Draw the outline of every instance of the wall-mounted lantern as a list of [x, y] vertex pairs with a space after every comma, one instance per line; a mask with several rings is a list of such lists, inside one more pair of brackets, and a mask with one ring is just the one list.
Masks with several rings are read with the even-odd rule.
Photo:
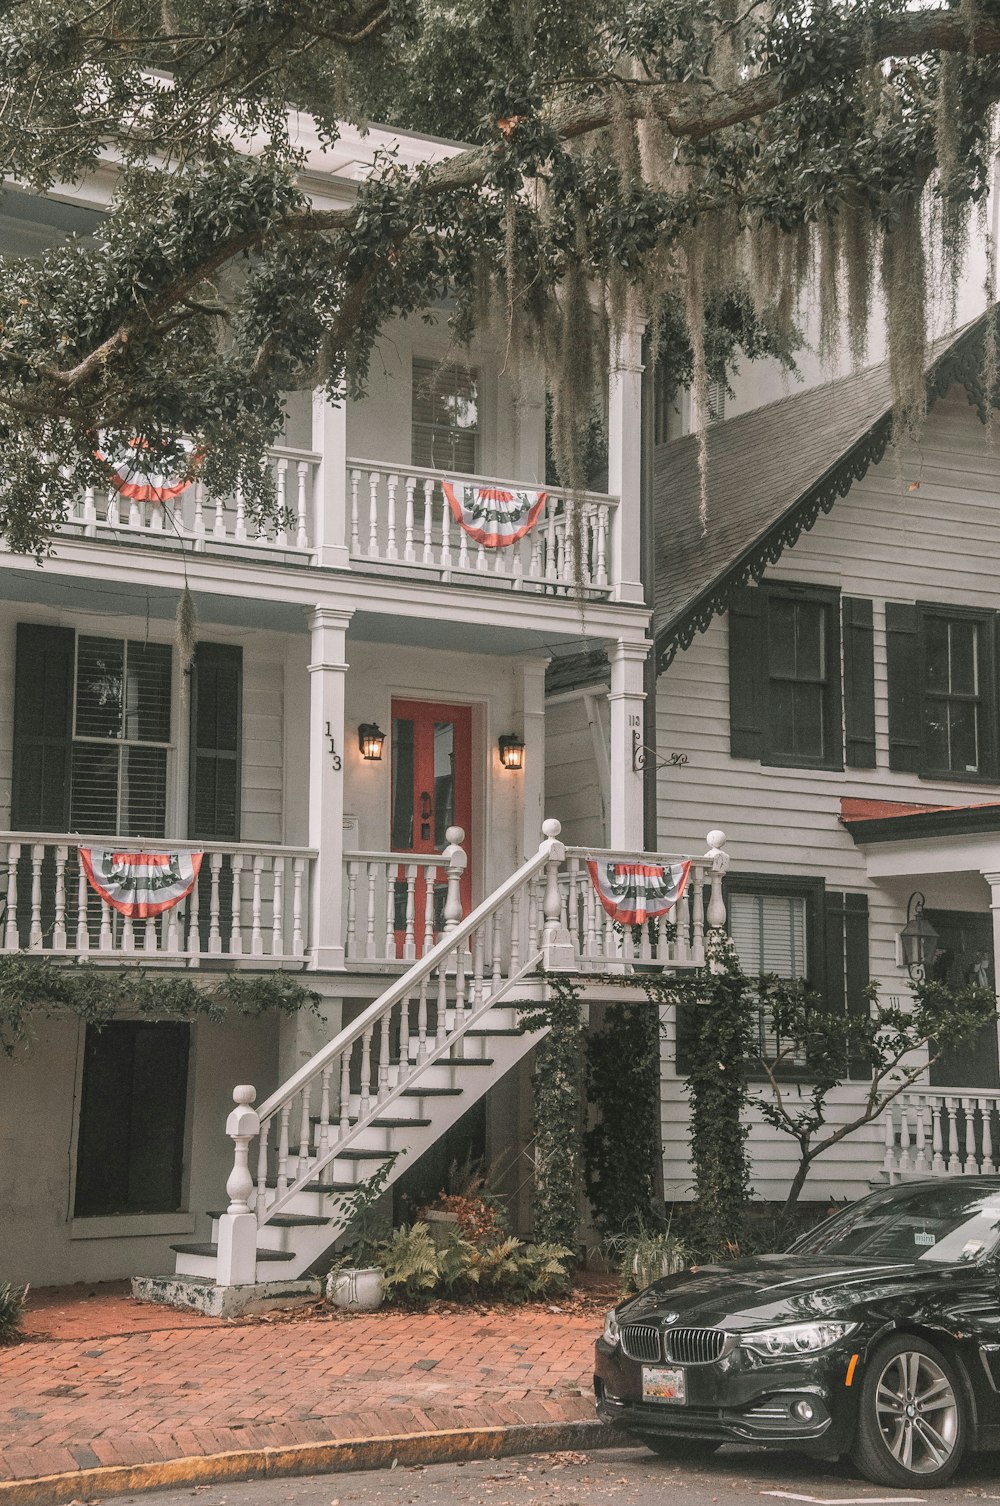
[[358, 733], [359, 748], [363, 759], [369, 761], [382, 761], [385, 734], [376, 723], [359, 724]]
[[898, 937], [901, 964], [905, 966], [911, 977], [925, 977], [937, 954], [939, 937], [924, 913], [924, 895], [915, 891], [910, 897], [907, 908], [907, 920]]
[[499, 754], [501, 765], [508, 770], [517, 771], [523, 770], [524, 766], [525, 745], [522, 739], [515, 734], [506, 734], [499, 737]]

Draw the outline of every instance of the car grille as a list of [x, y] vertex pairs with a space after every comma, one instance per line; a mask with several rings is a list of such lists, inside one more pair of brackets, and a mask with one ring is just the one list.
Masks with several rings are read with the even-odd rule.
[[668, 1359], [679, 1364], [705, 1364], [720, 1360], [724, 1350], [726, 1335], [718, 1329], [704, 1328], [679, 1328], [670, 1331], [667, 1337]]
[[626, 1356], [635, 1360], [651, 1362], [659, 1361], [662, 1356], [660, 1331], [655, 1326], [640, 1324], [626, 1324], [621, 1327], [620, 1334], [622, 1348]]

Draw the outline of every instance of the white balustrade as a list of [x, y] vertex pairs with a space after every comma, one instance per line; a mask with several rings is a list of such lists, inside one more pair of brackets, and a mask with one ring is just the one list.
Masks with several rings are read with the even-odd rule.
[[885, 1109], [882, 1122], [884, 1141], [884, 1170], [891, 1182], [914, 1176], [957, 1176], [995, 1173], [994, 1149], [1000, 1127], [1000, 1090], [917, 1087], [905, 1090]]
[[301, 962], [306, 953], [310, 922], [306, 910], [310, 870], [315, 854], [305, 849], [211, 843], [113, 839], [117, 850], [195, 850], [203, 853], [199, 877], [189, 895], [163, 914], [141, 920], [120, 915], [91, 887], [78, 857], [78, 847], [109, 847], [108, 837], [0, 833], [0, 933], [4, 952], [20, 950], [98, 958], [129, 956], [144, 960], [154, 956], [196, 964], [203, 958], [245, 959], [251, 967], [262, 959]]
[[209, 498], [201, 481], [197, 479], [177, 496], [161, 503], [125, 499], [115, 488], [86, 489], [77, 499], [68, 520], [81, 525], [85, 536], [102, 538], [154, 537], [158, 544], [183, 544], [197, 551], [211, 546], [238, 546], [241, 550], [310, 553], [316, 533], [315, 524], [321, 456], [314, 452], [278, 447], [268, 450], [264, 465], [271, 471], [276, 501], [276, 517], [262, 524], [248, 516], [242, 493], [238, 490], [230, 497]]
[[347, 460], [348, 534], [350, 557], [368, 567], [376, 563], [396, 571], [412, 566], [424, 577], [430, 567], [443, 579], [466, 579], [475, 584], [566, 595], [582, 591], [595, 597], [608, 594], [613, 577], [610, 549], [612, 516], [618, 499], [594, 493], [574, 493], [545, 486], [546, 504], [530, 533], [509, 547], [485, 549], [456, 523], [440, 482], [517, 491], [526, 489], [528, 483], [469, 476], [457, 476], [415, 467], [400, 467], [370, 460]]

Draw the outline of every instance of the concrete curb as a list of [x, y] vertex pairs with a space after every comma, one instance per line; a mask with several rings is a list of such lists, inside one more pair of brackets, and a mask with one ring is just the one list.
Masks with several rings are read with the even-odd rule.
[[462, 1429], [244, 1450], [135, 1465], [97, 1467], [31, 1479], [0, 1482], [0, 1506], [61, 1506], [77, 1498], [108, 1497], [134, 1492], [238, 1481], [387, 1468], [395, 1462], [401, 1466], [453, 1462], [573, 1449], [591, 1449], [626, 1446], [631, 1441], [617, 1426], [596, 1420]]

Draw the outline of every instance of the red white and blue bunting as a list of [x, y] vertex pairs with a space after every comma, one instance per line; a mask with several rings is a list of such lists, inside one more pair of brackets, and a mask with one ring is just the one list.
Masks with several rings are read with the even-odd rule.
[[532, 490], [510, 490], [500, 487], [450, 481], [441, 481], [443, 491], [455, 520], [468, 535], [486, 548], [501, 548], [510, 546], [525, 536], [536, 524], [547, 500], [547, 492]]
[[[175, 465], [166, 469], [158, 462], [156, 447], [136, 437], [129, 445], [109, 449], [105, 448], [102, 434], [100, 447], [96, 452], [96, 457], [112, 467], [111, 485], [126, 498], [137, 501], [164, 502], [182, 493], [191, 485], [192, 479], [189, 469], [179, 471]], [[195, 450], [191, 441], [183, 440], [178, 442], [186, 455], [191, 456]]]
[[587, 860], [588, 871], [603, 908], [613, 920], [624, 925], [640, 925], [666, 914], [683, 895], [690, 875], [691, 859], [668, 865], [612, 858]]
[[123, 916], [143, 919], [158, 915], [174, 907], [191, 892], [199, 874], [203, 856], [202, 852], [126, 852], [113, 848], [89, 848], [80, 846], [80, 860], [89, 882], [98, 895]]

